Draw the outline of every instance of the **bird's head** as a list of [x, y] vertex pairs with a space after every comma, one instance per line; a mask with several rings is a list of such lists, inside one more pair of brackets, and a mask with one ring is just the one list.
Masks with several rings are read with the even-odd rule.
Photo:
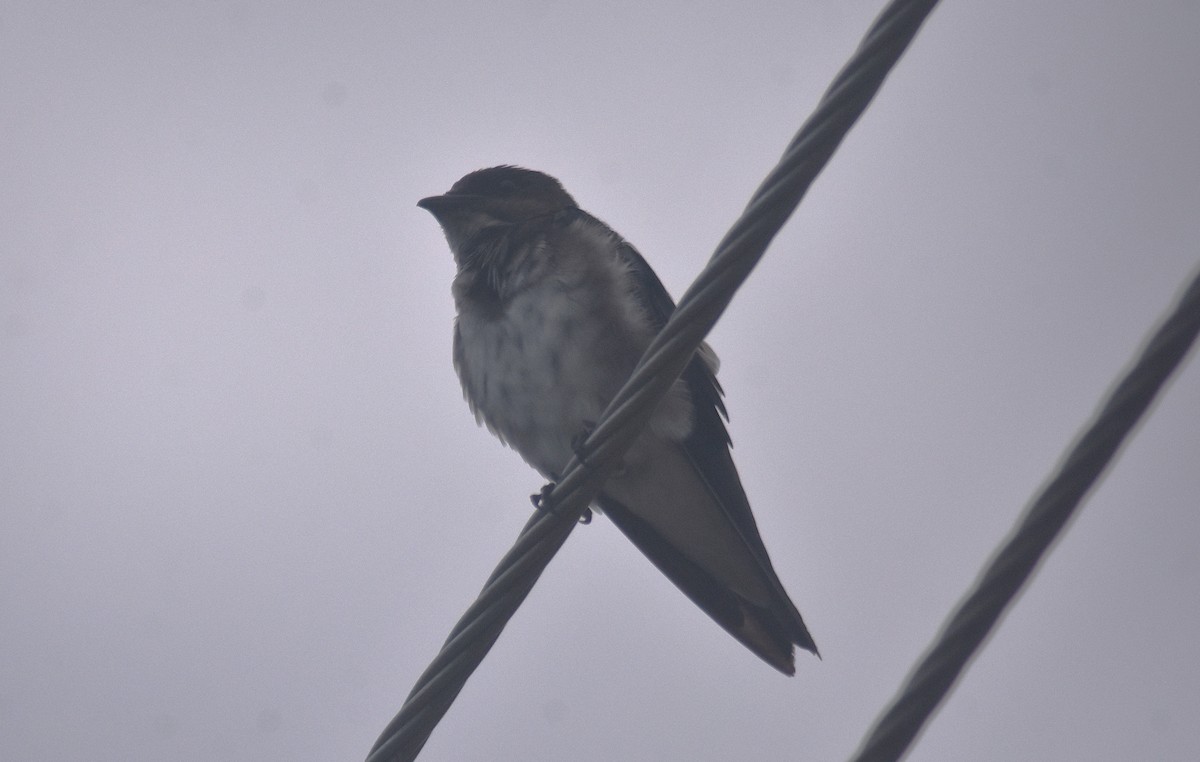
[[475, 171], [463, 177], [445, 194], [421, 199], [417, 205], [433, 214], [443, 229], [451, 249], [461, 262], [461, 248], [481, 231], [490, 227], [525, 223], [575, 207], [575, 201], [555, 178], [540, 172], [512, 166], [499, 166]]

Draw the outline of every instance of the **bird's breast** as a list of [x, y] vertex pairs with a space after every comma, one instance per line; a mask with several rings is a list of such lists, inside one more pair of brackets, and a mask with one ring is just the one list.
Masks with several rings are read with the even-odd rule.
[[610, 303], [617, 298], [599, 277], [546, 277], [486, 310], [460, 303], [454, 360], [467, 398], [480, 419], [547, 477], [558, 472], [570, 457], [572, 440], [596, 419], [629, 374], [649, 339], [623, 316], [621, 305]]

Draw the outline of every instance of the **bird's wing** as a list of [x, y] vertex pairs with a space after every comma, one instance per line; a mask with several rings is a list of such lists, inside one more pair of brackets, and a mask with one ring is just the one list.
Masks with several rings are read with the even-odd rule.
[[[730, 439], [723, 419], [728, 419], [716, 373], [716, 357], [705, 344], [680, 375], [691, 396], [694, 413], [693, 428], [681, 447], [695, 474], [703, 481], [711, 497], [755, 561], [762, 580], [771, 593], [769, 606], [761, 606], [745, 600], [717, 581], [702, 565], [692, 563], [682, 552], [646, 522], [614, 500], [601, 498], [600, 504], [618, 525], [668, 577], [723, 627], [774, 666], [791, 673], [791, 643], [816, 653], [816, 646], [773, 569], [730, 454]], [[637, 297], [657, 330], [663, 328], [676, 306], [651, 267], [631, 245], [622, 241], [619, 252], [632, 274]], [[786, 661], [781, 655], [786, 646]]]
[[[723, 390], [716, 376], [717, 362], [715, 353], [707, 344], [703, 344], [681, 375], [691, 397], [694, 409], [692, 433], [685, 442], [685, 447], [694, 464], [733, 523], [759, 559], [769, 569], [770, 563], [742, 485], [729, 451], [731, 440], [725, 425], [728, 415], [723, 399]], [[620, 252], [633, 274], [639, 297], [657, 330], [661, 330], [675, 309], [675, 303], [649, 265], [633, 246], [623, 241]]]

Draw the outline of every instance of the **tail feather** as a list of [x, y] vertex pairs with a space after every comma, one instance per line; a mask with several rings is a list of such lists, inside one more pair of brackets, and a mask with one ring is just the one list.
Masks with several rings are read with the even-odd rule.
[[798, 613], [789, 601], [776, 599], [768, 605], [756, 604], [733, 592], [677, 549], [648, 523], [637, 516], [624, 505], [608, 496], [601, 496], [597, 502], [614, 523], [668, 578], [698, 606], [735, 638], [770, 665], [789, 676], [795, 674], [793, 644], [817, 654], [816, 646]]

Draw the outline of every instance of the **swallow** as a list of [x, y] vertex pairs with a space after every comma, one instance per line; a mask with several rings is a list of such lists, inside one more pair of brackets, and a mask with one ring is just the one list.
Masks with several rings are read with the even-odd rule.
[[[587, 432], [630, 375], [640, 357], [676, 307], [672, 299], [645, 259], [608, 225], [579, 208], [557, 179], [543, 173], [513, 166], [499, 166], [468, 173], [446, 193], [421, 199], [417, 205], [430, 212], [441, 226], [458, 268], [451, 287], [456, 311], [452, 358], [467, 402], [479, 421], [550, 481], [556, 481]], [[817, 647], [772, 566], [733, 461], [716, 356], [706, 344], [698, 350], [594, 501], [593, 507], [608, 518], [694, 603], [761, 659], [788, 676], [794, 674], [794, 645], [817, 654]]]

